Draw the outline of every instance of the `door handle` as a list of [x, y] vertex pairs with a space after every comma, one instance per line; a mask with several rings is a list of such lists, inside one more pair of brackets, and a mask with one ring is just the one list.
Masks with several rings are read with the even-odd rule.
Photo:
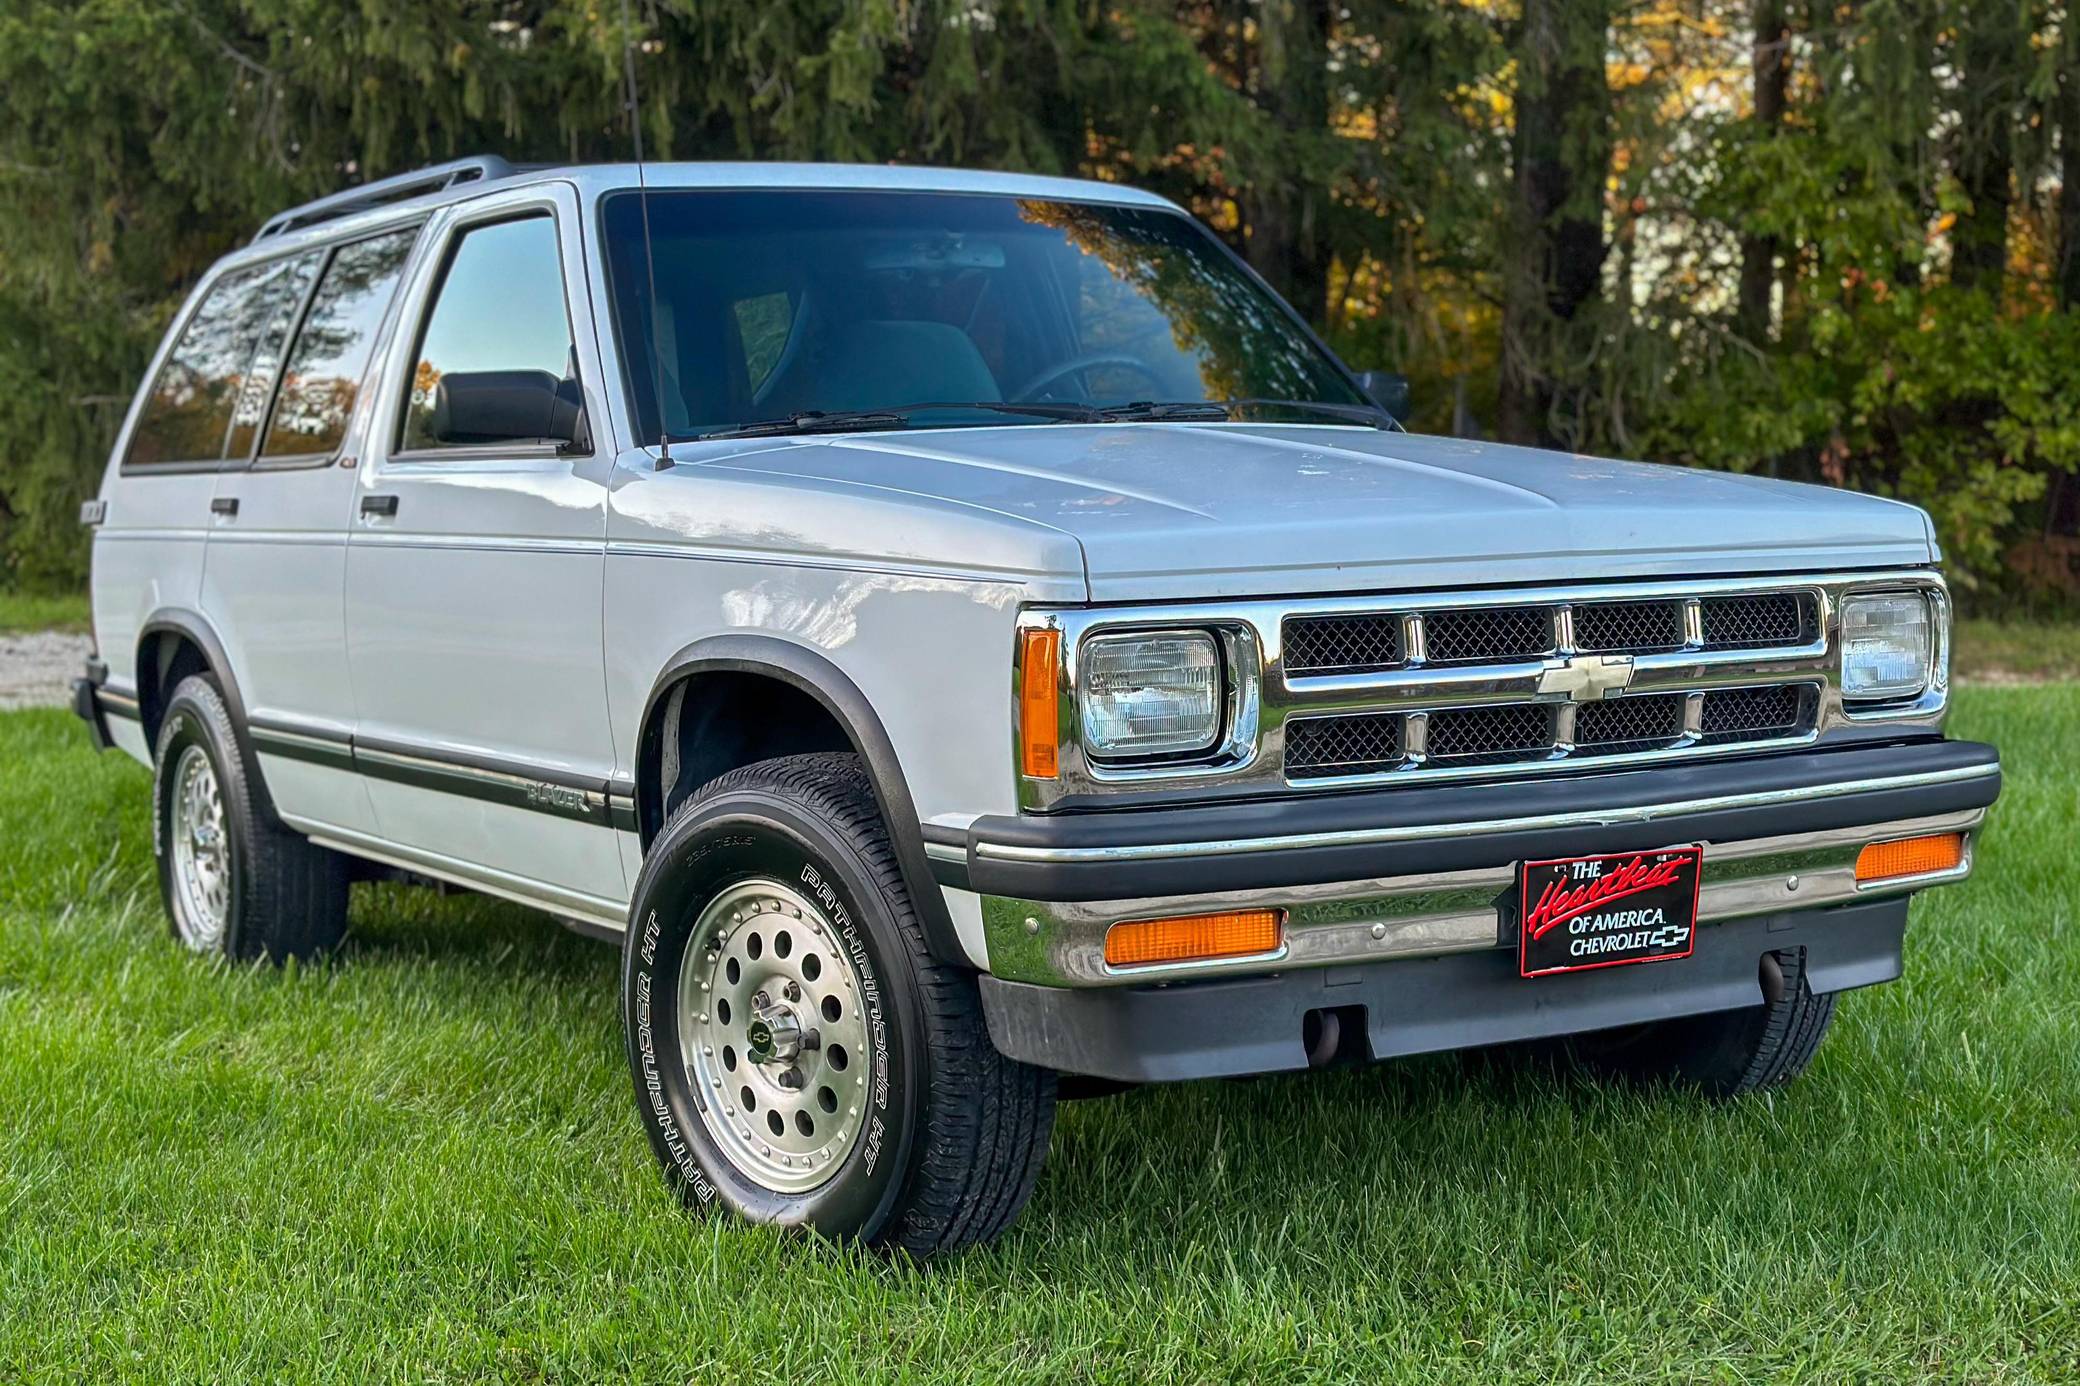
[[210, 507], [212, 513], [219, 516], [228, 517], [235, 517], [239, 508], [239, 500], [235, 497], [217, 497], [212, 499]]
[[398, 509], [398, 497], [394, 494], [366, 494], [361, 497], [359, 504], [360, 513], [364, 516], [395, 516]]

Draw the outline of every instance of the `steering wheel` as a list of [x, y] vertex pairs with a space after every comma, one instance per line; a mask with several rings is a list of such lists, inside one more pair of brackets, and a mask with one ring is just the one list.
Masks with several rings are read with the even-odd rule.
[[1136, 355], [1114, 352], [1101, 352], [1080, 355], [1046, 368], [1012, 393], [1010, 399], [1015, 402], [1033, 402], [1042, 391], [1068, 376], [1099, 367], [1115, 367], [1131, 370], [1159, 391], [1162, 383], [1153, 369]]

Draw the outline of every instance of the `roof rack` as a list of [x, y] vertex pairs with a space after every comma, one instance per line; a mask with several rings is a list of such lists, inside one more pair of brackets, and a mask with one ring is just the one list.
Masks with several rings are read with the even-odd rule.
[[513, 175], [521, 170], [501, 157], [488, 155], [464, 158], [361, 184], [280, 212], [263, 224], [254, 238], [255, 242], [420, 194], [438, 191], [463, 183], [492, 180]]

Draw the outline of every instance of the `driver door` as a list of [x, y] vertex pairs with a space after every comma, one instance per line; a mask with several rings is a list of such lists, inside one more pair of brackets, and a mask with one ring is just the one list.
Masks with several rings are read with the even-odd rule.
[[[578, 245], [578, 202], [568, 187], [557, 185], [466, 203], [429, 226], [432, 271], [412, 287], [385, 374], [386, 397], [361, 465], [348, 549], [345, 620], [356, 707], [355, 749], [389, 853], [551, 908], [618, 924], [627, 890], [605, 794], [615, 758], [604, 696], [602, 622], [606, 482], [612, 460], [569, 423], [579, 403], [591, 419], [603, 418], [598, 358]], [[533, 392], [539, 383], [565, 404], [515, 412], [496, 387]]]

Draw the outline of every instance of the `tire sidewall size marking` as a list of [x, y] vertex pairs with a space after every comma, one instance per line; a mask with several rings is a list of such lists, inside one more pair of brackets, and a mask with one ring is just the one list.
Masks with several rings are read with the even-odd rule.
[[[869, 1232], [884, 1219], [901, 1189], [917, 1085], [910, 1079], [922, 1042], [890, 1002], [888, 957], [895, 927], [867, 910], [885, 911], [842, 839], [786, 801], [759, 793], [723, 796], [692, 817], [668, 829], [639, 882], [625, 956], [624, 1005], [636, 1097], [653, 1147], [690, 1203], [704, 1207], [718, 1200], [753, 1220]], [[709, 1131], [689, 1075], [677, 1025], [681, 966], [697, 920], [709, 899], [739, 881], [768, 877], [800, 892], [822, 909], [857, 979], [873, 1050], [872, 1072], [863, 1094], [862, 1130], [829, 1179], [804, 1193], [777, 1193], [753, 1181], [725, 1156]]]

